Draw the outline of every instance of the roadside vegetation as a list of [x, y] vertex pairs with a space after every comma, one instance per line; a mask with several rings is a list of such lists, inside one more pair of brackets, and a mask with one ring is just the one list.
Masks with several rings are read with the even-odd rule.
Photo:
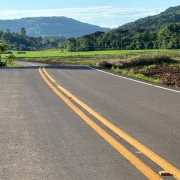
[[0, 66], [1, 68], [6, 67], [16, 67], [21, 65], [16, 64], [14, 60], [15, 58], [14, 54], [12, 53], [8, 53], [9, 46], [7, 44], [1, 43], [0, 44]]
[[22, 52], [16, 51], [8, 52], [1, 54], [2, 59], [4, 59], [5, 65], [7, 67], [17, 66], [14, 61], [25, 61], [38, 62], [53, 65], [85, 65], [94, 66], [98, 68], [105, 68], [118, 73], [129, 76], [142, 79], [146, 81], [150, 81], [156, 83], [160, 83], [177, 87], [180, 87], [180, 53], [176, 50], [131, 50], [127, 51], [125, 50], [101, 51], [77, 52], [72, 52], [57, 50], [45, 50], [41, 51], [20, 51]]
[[133, 77], [138, 78], [156, 83], [160, 83], [177, 87], [180, 87], [180, 63], [179, 59], [174, 59], [166, 55], [162, 55], [152, 54], [147, 55], [141, 54], [141, 55], [124, 60], [109, 61], [103, 60], [97, 63], [98, 66], [101, 67], [107, 68], [115, 72], [119, 73]]

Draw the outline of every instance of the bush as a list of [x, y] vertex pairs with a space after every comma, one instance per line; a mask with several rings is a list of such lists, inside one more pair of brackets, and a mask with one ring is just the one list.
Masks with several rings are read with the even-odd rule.
[[122, 64], [122, 68], [127, 67], [139, 66], [154, 65], [166, 63], [177, 63], [177, 61], [172, 59], [168, 56], [164, 55], [158, 55], [152, 56], [148, 55], [150, 56], [146, 55], [147, 56], [143, 55], [140, 55], [142, 56], [135, 57], [131, 59], [127, 62], [125, 62]]
[[12, 51], [8, 51], [4, 54], [12, 54]]
[[26, 54], [26, 52], [22, 51], [18, 51], [17, 54]]
[[106, 68], [110, 68], [108, 69], [112, 68], [112, 63], [109, 62], [105, 60], [102, 60], [98, 62], [97, 63], [96, 65], [100, 67]]

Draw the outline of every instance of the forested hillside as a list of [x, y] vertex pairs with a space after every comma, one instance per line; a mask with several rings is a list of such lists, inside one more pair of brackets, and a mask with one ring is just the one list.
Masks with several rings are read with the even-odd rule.
[[98, 31], [106, 31], [110, 28], [104, 28], [86, 23], [83, 23], [74, 19], [65, 17], [34, 17], [30, 18], [26, 18], [10, 20], [0, 20], [0, 28], [4, 30], [4, 32], [7, 28], [12, 32], [19, 32], [19, 29], [23, 27], [24, 29], [25, 27], [28, 36], [63, 36], [67, 38], [68, 37], [77, 37], [81, 36]]
[[166, 10], [163, 12], [159, 14], [154, 16], [150, 16], [136, 20], [136, 21], [125, 24], [119, 27], [118, 29], [130, 29], [132, 30], [143, 29], [147, 31], [156, 31], [164, 27], [170, 23], [176, 23], [180, 22], [180, 6], [175, 6], [177, 7], [171, 7]]
[[72, 51], [93, 50], [104, 50], [127, 49], [180, 49], [180, 6], [175, 7], [171, 7], [166, 10], [158, 15], [146, 17], [119, 27], [111, 30], [106, 33], [102, 32], [98, 32], [86, 35], [80, 38], [69, 38], [67, 41], [67, 46], [68, 50]]

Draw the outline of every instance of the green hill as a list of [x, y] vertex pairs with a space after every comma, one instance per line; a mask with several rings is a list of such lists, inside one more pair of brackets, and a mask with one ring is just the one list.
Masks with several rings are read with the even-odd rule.
[[166, 10], [158, 15], [150, 16], [136, 20], [136, 21], [128, 23], [118, 27], [118, 29], [125, 29], [134, 30], [143, 29], [147, 31], [156, 31], [162, 28], [171, 23], [176, 23], [180, 22], [180, 6], [175, 6], [177, 7], [171, 7]]
[[156, 49], [180, 49], [180, 5], [175, 7], [171, 7], [166, 10], [160, 14], [139, 19], [133, 22], [125, 24], [114, 29], [110, 30], [104, 34], [100, 33], [92, 34], [87, 35], [80, 38], [72, 39], [67, 39], [67, 49], [70, 51], [76, 51], [99, 50], [125, 50]]

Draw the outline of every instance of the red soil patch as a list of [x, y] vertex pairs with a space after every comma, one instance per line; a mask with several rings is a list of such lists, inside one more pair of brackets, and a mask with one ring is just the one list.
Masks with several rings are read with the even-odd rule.
[[139, 73], [144, 74], [144, 75], [154, 79], [159, 79], [161, 80], [163, 84], [173, 86], [180, 87], [180, 65], [174, 65], [170, 66], [169, 64], [160, 64], [162, 65], [157, 65], [148, 69], [145, 71], [139, 71], [143, 68], [141, 67], [134, 67], [133, 69], [135, 73]]

